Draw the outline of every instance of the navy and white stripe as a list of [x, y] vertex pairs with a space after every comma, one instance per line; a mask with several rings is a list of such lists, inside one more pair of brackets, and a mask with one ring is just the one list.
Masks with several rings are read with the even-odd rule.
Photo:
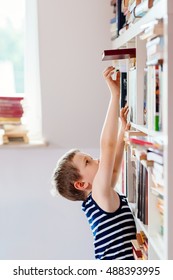
[[106, 212], [99, 207], [92, 197], [91, 193], [86, 200], [82, 204], [82, 209], [85, 213], [90, 225], [94, 238], [95, 258], [102, 260], [109, 260], [114, 259], [129, 260], [134, 259], [133, 256], [131, 239], [136, 239], [136, 228], [133, 216], [128, 205], [127, 200], [125, 196], [119, 195], [120, 199], [120, 206], [115, 212], [111, 213]]

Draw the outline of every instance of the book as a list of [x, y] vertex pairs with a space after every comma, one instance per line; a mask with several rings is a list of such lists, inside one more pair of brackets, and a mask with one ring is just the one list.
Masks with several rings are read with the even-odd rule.
[[147, 95], [148, 94], [147, 89], [147, 76], [148, 76], [147, 72], [147, 68], [144, 68], [144, 92], [143, 107], [143, 124], [146, 126], [148, 126], [148, 121], [147, 114], [148, 110]]
[[135, 8], [136, 6], [140, 4], [142, 0], [134, 0], [133, 2], [129, 4], [128, 9], [131, 13]]
[[24, 99], [24, 97], [14, 96], [16, 97], [6, 96], [0, 96], [0, 102], [3, 101], [20, 101]]
[[136, 17], [141, 16], [141, 17], [145, 15], [153, 5], [153, 0], [145, 0], [143, 1], [139, 4], [136, 6], [135, 11], [135, 15]]
[[137, 211], [137, 217], [140, 221], [141, 220], [142, 212], [141, 213], [142, 207], [141, 209], [142, 195], [142, 176], [143, 176], [142, 174], [143, 170], [141, 162], [138, 159], [137, 161], [137, 186], [136, 191], [137, 191], [136, 195]]
[[148, 74], [147, 81], [148, 79], [147, 92], [147, 127], [152, 130], [159, 131], [163, 130], [162, 129], [162, 109], [163, 87], [162, 83], [163, 75], [163, 68], [162, 64], [160, 65], [156, 64], [148, 67]]
[[140, 246], [142, 246], [144, 244], [144, 240], [141, 234], [142, 233], [137, 232], [136, 234], [136, 238], [139, 245]]
[[112, 40], [116, 39], [118, 35], [117, 34], [117, 24], [116, 17], [115, 17], [111, 19], [110, 22], [110, 26], [111, 40]]
[[128, 88], [129, 92], [128, 97], [129, 95], [129, 101], [128, 99], [129, 107], [129, 113], [130, 121], [134, 123], [136, 123], [136, 110], [137, 90], [137, 72], [136, 68], [132, 68], [131, 70], [130, 68], [128, 80], [129, 80], [130, 87]]
[[102, 61], [113, 60], [125, 59], [132, 58], [136, 57], [136, 48], [128, 48], [130, 49], [124, 48], [126, 49], [118, 49], [104, 50], [102, 54]]
[[159, 83], [159, 131], [162, 131], [163, 126], [162, 123], [163, 119], [162, 121], [163, 116], [162, 118], [162, 112], [163, 106], [162, 108], [163, 100], [163, 93], [164, 95], [163, 86], [163, 63], [162, 63], [158, 65], [158, 69]]
[[162, 151], [163, 147], [162, 142], [159, 141], [159, 139], [154, 138], [150, 136], [130, 136], [129, 138], [129, 142], [132, 144], [134, 144], [148, 148], [151, 147], [149, 148], [161, 149]]
[[22, 117], [23, 115], [23, 110], [17, 110], [19, 109], [15, 110], [14, 109], [12, 110], [3, 110], [5, 109], [1, 110], [0, 108], [0, 117], [11, 118]]
[[120, 108], [126, 107], [125, 106], [127, 102], [127, 72], [120, 72]]
[[21, 118], [19, 117], [8, 117], [10, 118], [6, 117], [0, 117], [0, 124], [8, 124], [6, 123], [12, 124], [10, 123], [16, 124], [21, 123]]
[[147, 61], [146, 64], [148, 66], [163, 65], [163, 58], [159, 58], [162, 57], [163, 53], [159, 53], [154, 56], [155, 57], [149, 58], [151, 59]]
[[137, 257], [134, 259], [142, 259], [142, 252], [137, 240], [135, 239], [133, 239], [132, 241], [131, 239], [134, 256]]
[[144, 150], [145, 151], [141, 150], [135, 149], [135, 154], [136, 158], [140, 161], [145, 160], [146, 162], [147, 158], [147, 152]]
[[125, 23], [125, 17], [122, 11], [122, 0], [117, 0], [116, 3], [116, 9], [117, 25], [117, 34], [119, 37], [119, 32]]
[[122, 0], [121, 6], [121, 10], [124, 15], [125, 15], [125, 14], [128, 10], [129, 6], [129, 2], [131, 1], [128, 0]]
[[147, 169], [143, 166], [143, 170], [142, 187], [142, 206], [141, 204], [142, 208], [142, 222], [146, 225], [148, 225], [148, 173]]
[[134, 130], [127, 130], [129, 131], [125, 131], [125, 135], [124, 133], [125, 139], [129, 139], [129, 137], [136, 136], [147, 136], [147, 134], [143, 133], [145, 132]]
[[159, 131], [160, 129], [159, 125], [160, 121], [159, 118], [160, 104], [161, 106], [160, 101], [160, 90], [159, 85], [160, 85], [159, 81], [159, 77], [158, 66], [154, 66], [156, 67], [155, 76], [155, 91], [154, 95], [155, 93], [154, 104], [154, 129], [155, 131]]
[[128, 12], [127, 16], [126, 17], [126, 21], [129, 26], [131, 26], [131, 24], [133, 24], [137, 22], [140, 18], [141, 17], [135, 16], [135, 10], [131, 11], [133, 12]]
[[148, 23], [144, 24], [141, 28], [143, 31], [141, 35], [140, 34], [140, 39], [143, 40], [150, 40], [158, 36], [163, 36], [164, 32], [163, 27], [163, 19], [158, 19], [151, 21]]
[[164, 56], [164, 41], [163, 36], [159, 36], [155, 38], [147, 42], [149, 43], [146, 44], [147, 52], [147, 65], [152, 65], [152, 64], [156, 65], [161, 63], [162, 60], [163, 62]]
[[163, 153], [159, 153], [159, 152], [158, 150], [148, 149], [147, 152], [147, 160], [153, 161], [155, 162], [163, 165], [164, 163]]
[[123, 28], [119, 31], [119, 35], [122, 35], [129, 27], [130, 26], [126, 23]]
[[163, 51], [164, 44], [164, 40], [163, 36], [158, 36], [154, 38], [146, 43], [147, 52], [147, 56], [149, 56], [153, 54], [154, 53], [158, 52]]

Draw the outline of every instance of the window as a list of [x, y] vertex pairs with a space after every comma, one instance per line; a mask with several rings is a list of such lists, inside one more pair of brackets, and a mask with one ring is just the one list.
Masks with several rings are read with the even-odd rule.
[[27, 127], [29, 138], [31, 141], [42, 141], [42, 136], [41, 103], [40, 84], [39, 63], [38, 33], [37, 18], [37, 0], [0, 0], [0, 96], [8, 96], [23, 95], [25, 100], [25, 112], [23, 120], [22, 120]]
[[0, 0], [0, 75], [1, 79], [0, 86], [0, 95], [13, 95], [16, 93], [24, 93], [24, 37], [25, 15], [25, 1], [21, 0]]

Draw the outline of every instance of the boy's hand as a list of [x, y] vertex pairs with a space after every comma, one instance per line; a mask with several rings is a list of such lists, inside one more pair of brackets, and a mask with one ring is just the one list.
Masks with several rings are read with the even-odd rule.
[[127, 116], [129, 112], [129, 108], [127, 104], [126, 106], [121, 109], [120, 112], [120, 116], [122, 127], [123, 130], [125, 131], [129, 130], [131, 125], [129, 124], [131, 123], [127, 123]]
[[112, 94], [116, 93], [119, 97], [120, 95], [120, 72], [118, 71], [116, 76], [116, 80], [113, 80], [112, 77], [113, 73], [114, 75], [115, 68], [112, 66], [110, 66], [103, 71], [103, 76]]

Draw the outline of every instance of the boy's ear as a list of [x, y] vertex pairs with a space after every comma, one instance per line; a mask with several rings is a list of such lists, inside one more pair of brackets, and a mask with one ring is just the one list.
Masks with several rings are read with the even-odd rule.
[[79, 190], [83, 190], [82, 191], [86, 189], [88, 187], [88, 183], [79, 181], [75, 181], [74, 183], [74, 187]]

